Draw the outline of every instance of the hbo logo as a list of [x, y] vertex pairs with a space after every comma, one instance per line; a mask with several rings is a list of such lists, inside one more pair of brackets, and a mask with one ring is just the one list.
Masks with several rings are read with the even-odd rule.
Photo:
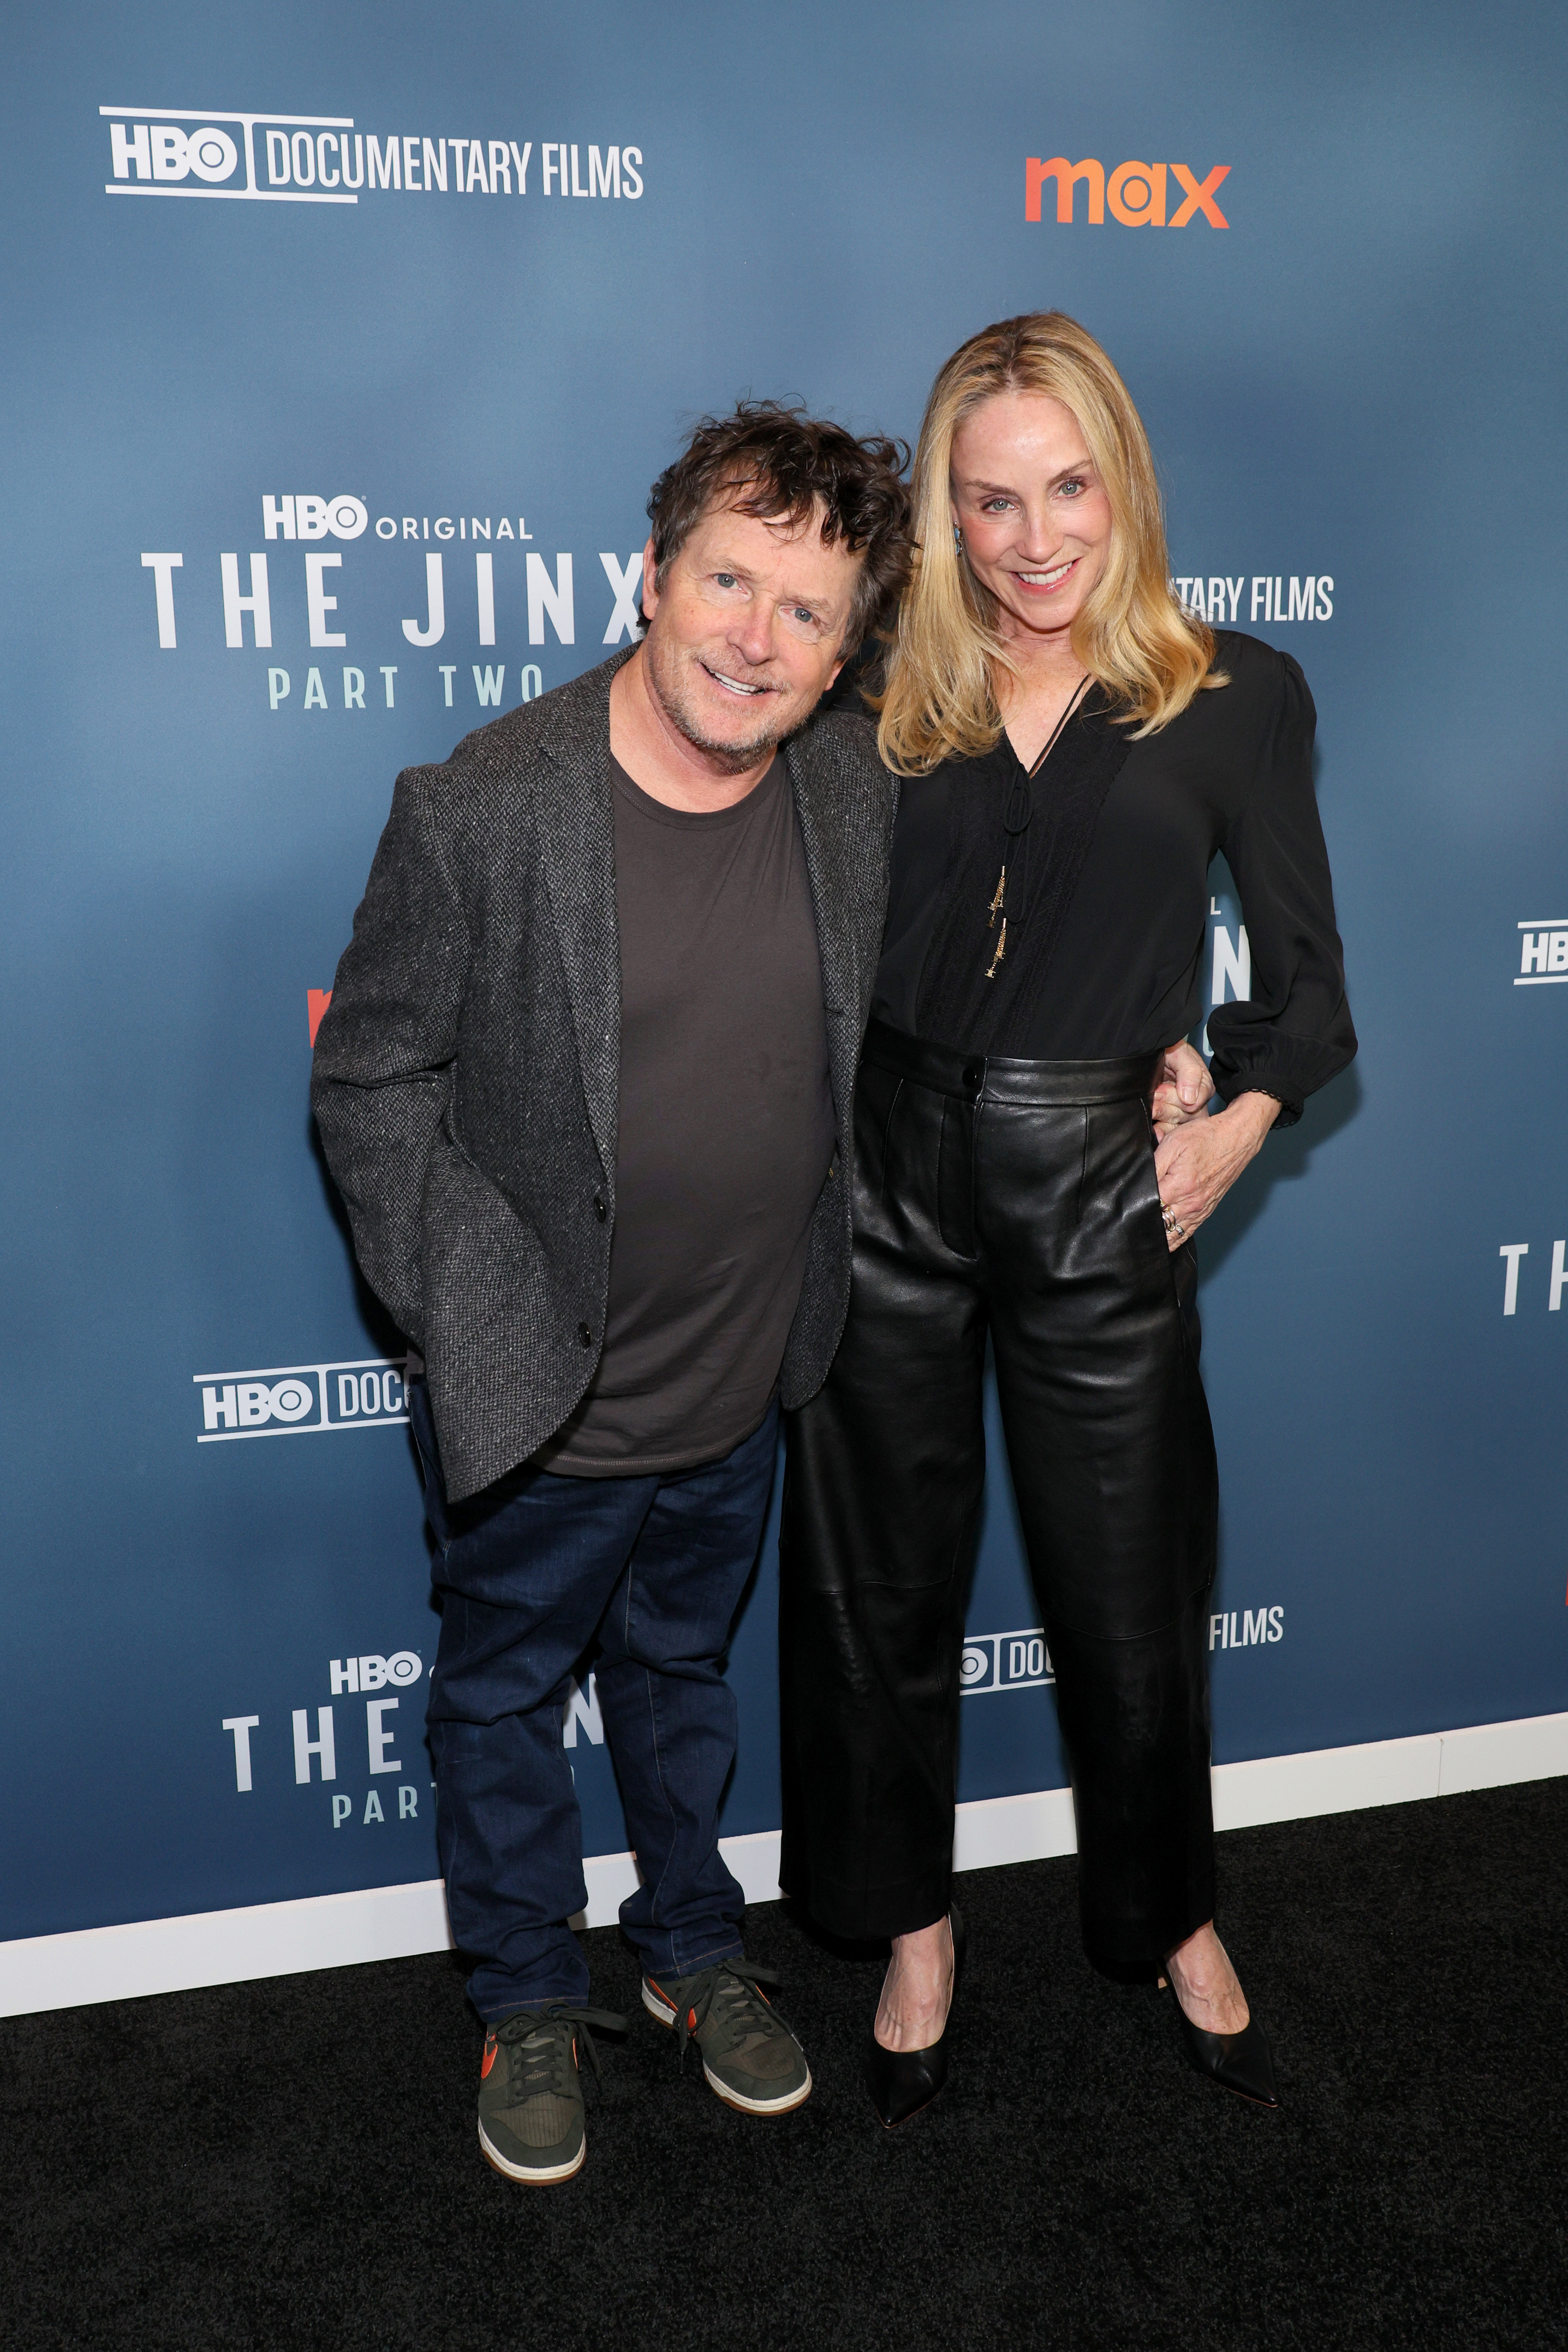
[[264, 536], [269, 541], [277, 541], [280, 532], [284, 541], [324, 540], [329, 534], [342, 541], [357, 539], [367, 528], [368, 513], [363, 500], [344, 493], [328, 499], [313, 494], [295, 493], [275, 499], [268, 493], [262, 498]]
[[291, 1374], [274, 1383], [254, 1380], [202, 1387], [205, 1430], [260, 1427], [273, 1421], [289, 1425], [302, 1421], [316, 1409], [318, 1400], [315, 1386]]
[[331, 1696], [337, 1696], [345, 1692], [366, 1693], [390, 1685], [398, 1688], [409, 1686], [419, 1679], [423, 1670], [421, 1659], [412, 1651], [401, 1651], [385, 1657], [374, 1654], [329, 1662]]
[[187, 133], [173, 124], [133, 124], [129, 136], [123, 122], [110, 124], [111, 159], [114, 177], [125, 181], [134, 173], [136, 179], [174, 183], [194, 174], [198, 180], [214, 184], [226, 181], [237, 170], [237, 146], [226, 132], [212, 124]]

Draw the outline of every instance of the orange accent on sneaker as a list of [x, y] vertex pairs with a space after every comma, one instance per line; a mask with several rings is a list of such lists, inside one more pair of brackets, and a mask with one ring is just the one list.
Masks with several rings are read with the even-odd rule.
[[698, 2023], [695, 2008], [689, 2009], [687, 2024], [689, 2032], [695, 2032]]
[[492, 2068], [498, 2053], [498, 2044], [496, 2035], [492, 2028], [487, 2034], [481, 2063], [481, 2080], [486, 2079]]

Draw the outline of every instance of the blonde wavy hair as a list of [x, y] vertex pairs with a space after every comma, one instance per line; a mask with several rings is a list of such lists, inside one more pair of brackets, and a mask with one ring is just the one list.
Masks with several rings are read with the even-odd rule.
[[1003, 730], [996, 673], [1016, 670], [998, 631], [996, 602], [956, 547], [950, 508], [952, 448], [960, 425], [986, 400], [1012, 392], [1044, 394], [1066, 405], [1079, 424], [1109, 500], [1113, 520], [1105, 565], [1072, 627], [1072, 649], [1142, 738], [1169, 724], [1202, 688], [1229, 683], [1214, 668], [1215, 637], [1205, 623], [1184, 611], [1171, 587], [1162, 503], [1147, 435], [1121, 379], [1100, 343], [1067, 314], [1047, 310], [998, 322], [972, 338], [947, 361], [935, 380], [923, 420], [913, 469], [916, 571], [897, 614], [881, 694], [869, 698], [879, 712], [879, 744], [884, 761], [898, 773], [925, 774], [947, 756], [971, 757], [993, 748]]

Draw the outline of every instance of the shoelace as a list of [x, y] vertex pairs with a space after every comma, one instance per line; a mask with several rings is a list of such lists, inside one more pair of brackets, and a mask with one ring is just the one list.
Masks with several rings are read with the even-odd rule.
[[716, 1966], [699, 1999], [682, 2005], [678, 2017], [680, 2063], [683, 2070], [687, 2045], [720, 2001], [726, 2011], [765, 2022], [763, 2012], [781, 2024], [762, 1994], [762, 1986], [777, 1987], [781, 1980], [778, 1970], [728, 1958]]
[[[593, 2028], [625, 2036], [629, 2031], [629, 2021], [625, 2016], [593, 2008], [552, 2001], [539, 2010], [516, 2011], [495, 2028], [497, 2043], [518, 2051], [513, 2080], [522, 2098], [546, 2092], [565, 2093], [569, 2088], [570, 2051], [576, 2033], [545, 2032], [552, 2024], [581, 2030], [581, 2038], [597, 2082], [603, 2079]], [[537, 2048], [527, 2047], [535, 2035], [539, 2037]]]

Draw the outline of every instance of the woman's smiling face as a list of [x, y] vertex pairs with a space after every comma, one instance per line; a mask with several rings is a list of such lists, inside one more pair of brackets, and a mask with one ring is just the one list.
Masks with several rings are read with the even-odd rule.
[[1067, 634], [1104, 569], [1113, 528], [1110, 501], [1076, 418], [1065, 405], [1046, 394], [1019, 392], [994, 395], [967, 416], [953, 438], [951, 471], [952, 518], [962, 532], [971, 568], [997, 600], [1001, 633], [1038, 639]]

